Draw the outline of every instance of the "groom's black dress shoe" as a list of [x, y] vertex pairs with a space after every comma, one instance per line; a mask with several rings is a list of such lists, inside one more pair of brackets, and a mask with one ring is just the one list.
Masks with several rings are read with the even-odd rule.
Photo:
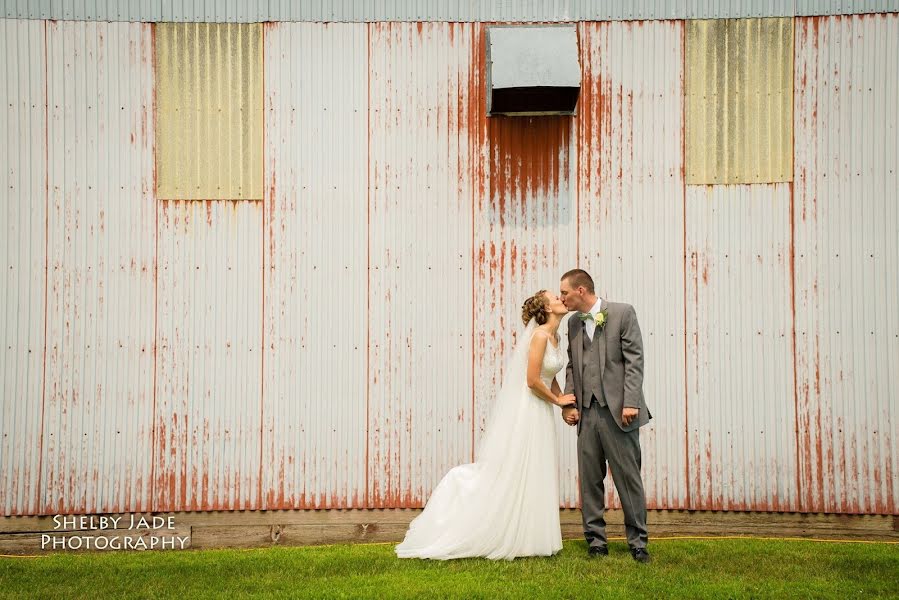
[[608, 556], [608, 548], [605, 546], [591, 546], [588, 551], [588, 555], [591, 557], [604, 556]]
[[631, 551], [632, 556], [635, 561], [643, 563], [650, 563], [652, 560], [648, 552], [645, 548], [632, 548]]

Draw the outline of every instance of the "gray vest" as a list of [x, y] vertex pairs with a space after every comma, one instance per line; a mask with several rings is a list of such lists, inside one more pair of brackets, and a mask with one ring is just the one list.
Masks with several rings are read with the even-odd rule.
[[606, 406], [606, 402], [603, 391], [602, 386], [600, 363], [600, 359], [598, 347], [604, 340], [600, 339], [600, 332], [596, 331], [594, 335], [594, 340], [591, 342], [585, 330], [582, 335], [583, 343], [583, 366], [582, 377], [584, 396], [582, 403], [585, 408], [590, 406], [593, 396], [597, 399], [599, 406]]

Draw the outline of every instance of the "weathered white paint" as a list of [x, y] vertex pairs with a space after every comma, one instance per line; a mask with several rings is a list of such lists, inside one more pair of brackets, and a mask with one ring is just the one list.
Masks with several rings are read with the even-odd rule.
[[[485, 117], [483, 24], [265, 25], [265, 202], [158, 201], [154, 198], [152, 25], [1, 22], [4, 73], [2, 215], [4, 222], [2, 314], [2, 504], [5, 513], [401, 506], [420, 506], [449, 467], [472, 459], [520, 325], [520, 303], [539, 288], [557, 289], [560, 273], [579, 264], [593, 273], [601, 296], [635, 305], [646, 345], [645, 392], [655, 419], [641, 432], [646, 493], [651, 507], [896, 513], [897, 317], [891, 303], [896, 294], [897, 18], [893, 15], [801, 21], [796, 29], [796, 186], [790, 184], [686, 188], [683, 178], [683, 22], [590, 23], [579, 26], [583, 90], [577, 117]], [[573, 431], [558, 421], [562, 504], [577, 504]], [[743, 317], [761, 310], [763, 329]], [[834, 314], [851, 322], [849, 330], [834, 327]]]
[[368, 72], [364, 58], [368, 51], [368, 30], [363, 24], [321, 25], [280, 23], [265, 26], [266, 178], [263, 252], [265, 352], [263, 378], [263, 508], [361, 507], [365, 504], [368, 380], [369, 301], [368, 278]]
[[795, 231], [796, 349], [800, 509], [808, 511], [896, 514], [899, 489], [899, 312], [896, 307], [899, 276], [899, 55], [899, 18], [896, 14], [871, 16], [797, 19], [796, 32], [796, 175], [793, 219]]

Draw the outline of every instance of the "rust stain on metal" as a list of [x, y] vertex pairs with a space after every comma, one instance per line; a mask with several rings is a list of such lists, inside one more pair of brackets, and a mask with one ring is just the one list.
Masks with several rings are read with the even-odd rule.
[[[795, 420], [793, 434], [794, 438], [796, 461], [795, 468], [795, 475], [798, 509], [802, 509], [804, 502], [802, 491], [803, 487], [802, 466], [803, 457], [800, 442], [801, 421], [804, 417], [800, 408], [800, 392], [798, 384], [798, 358], [797, 335], [796, 300], [796, 286], [795, 267], [796, 255], [795, 250], [796, 242], [795, 203], [794, 183], [790, 182], [789, 186], [790, 194], [789, 217], [790, 227], [789, 258], [791, 317], [791, 349], [793, 372], [793, 388], [794, 416]], [[795, 60], [794, 62], [794, 81], [795, 79]]]
[[[805, 315], [825, 299], [818, 287], [832, 283], [799, 244], [798, 232], [828, 227], [825, 182], [815, 179], [831, 158], [818, 149], [810, 153], [810, 164], [796, 164], [796, 189], [791, 185], [791, 198], [789, 255], [779, 254], [774, 264], [788, 271], [792, 288], [788, 318], [792, 318], [792, 347], [796, 446], [798, 465], [797, 482], [801, 510], [880, 512], [894, 510], [893, 458], [884, 453], [892, 449], [889, 429], [874, 426], [872, 421], [858, 422], [839, 403], [850, 386], [864, 376], [859, 367], [831, 350], [828, 333], [809, 324]], [[460, 77], [458, 93], [469, 94], [448, 118], [467, 130], [468, 146], [459, 150], [467, 153], [472, 184], [472, 290], [472, 310], [475, 322], [471, 344], [473, 389], [475, 372], [484, 377], [486, 363], [498, 353], [504, 355], [510, 341], [501, 332], [511, 326], [504, 315], [484, 328], [487, 309], [501, 314], [513, 284], [538, 268], [547, 268], [561, 249], [557, 239], [550, 239], [536, 250], [512, 230], [534, 224], [527, 211], [543, 199], [561, 193], [567, 167], [564, 151], [571, 136], [570, 125], [557, 120], [492, 118], [483, 117], [483, 24], [475, 24], [470, 53], [472, 64], [478, 64], [465, 79]], [[182, 346], [184, 331], [158, 331], [160, 269], [164, 275], [173, 267], [169, 255], [159, 256], [159, 215], [168, 232], [186, 233], [213, 225], [215, 207], [204, 199], [205, 219], [201, 208], [196, 214], [184, 204], [156, 200], [155, 252], [152, 265], [145, 260], [99, 258], [110, 262], [117, 271], [139, 275], [152, 267], [154, 303], [153, 346], [146, 349], [153, 352], [153, 421], [145, 433], [153, 436], [150, 474], [134, 478], [135, 486], [127, 486], [117, 506], [144, 506], [153, 510], [178, 507], [229, 507], [228, 494], [237, 493], [236, 503], [244, 507], [249, 500], [240, 496], [254, 487], [251, 479], [241, 480], [240, 469], [229, 469], [210, 489], [210, 457], [190, 455], [201, 442], [209, 445], [219, 433], [210, 433], [208, 420], [204, 420], [202, 431], [188, 428], [188, 414], [172, 405], [182, 383], [172, 372], [175, 366], [183, 371], [185, 358], [172, 349]], [[77, 297], [80, 289], [94, 284], [94, 271], [71, 271], [48, 250], [50, 212], [65, 228], [58, 243], [66, 245], [79, 242], [79, 235], [111, 232], [114, 222], [102, 207], [89, 215], [77, 208], [88, 184], [79, 181], [76, 188], [55, 192], [47, 177], [44, 184], [47, 213], [44, 268], [44, 320], [45, 340], [41, 389], [41, 447], [48, 457], [30, 472], [17, 471], [15, 475], [45, 482], [48, 493], [36, 501], [58, 510], [91, 509], [92, 498], [79, 493], [86, 482], [97, 480], [97, 471], [67, 472], [74, 456], [67, 446], [81, 435], [64, 423], [43, 435], [45, 406], [47, 419], [68, 419], [95, 400], [84, 396], [74, 358], [61, 348], [76, 342], [82, 322], [93, 315]], [[849, 23], [876, 21], [883, 17], [812, 18], [796, 19], [797, 58], [794, 84], [812, 96], [797, 100], [795, 122], [806, 120], [803, 144], [820, 146], [824, 141], [818, 118], [833, 107], [824, 94], [846, 94], [849, 63], [825, 58], [837, 42], [835, 25], [846, 26], [852, 37], [853, 52], [860, 53], [857, 31], [848, 28]], [[372, 506], [367, 494], [380, 506], [416, 505], [422, 501], [423, 488], [420, 481], [407, 482], [408, 448], [416, 421], [402, 413], [365, 426], [373, 455], [366, 457], [366, 483], [360, 495], [353, 491], [352, 505]], [[770, 489], [770, 501], [730, 499], [726, 486], [740, 485], [737, 476], [719, 470], [740, 450], [739, 445], [706, 440], [704, 430], [685, 425], [686, 472], [688, 505], [733, 509], [790, 509], [789, 489]], [[706, 384], [698, 375], [702, 354], [695, 348], [702, 333], [699, 312], [690, 315], [685, 308], [691, 295], [696, 306], [710, 283], [716, 282], [715, 267], [723, 277], [726, 263], [714, 264], [715, 248], [688, 248], [684, 223], [684, 322], [694, 316], [697, 320], [684, 337], [684, 350], [696, 372], [685, 361], [685, 411]], [[585, 75], [598, 70], [598, 59], [589, 53], [582, 55], [585, 78], [582, 100], [594, 108], [577, 115], [576, 136], [591, 136], [610, 129], [639, 109], [640, 96], [605, 78]], [[299, 503], [303, 507], [339, 505], [348, 501], [338, 492], [305, 490], [292, 493], [283, 483], [294, 457], [284, 454], [272, 456], [275, 484], [261, 491], [269, 504]], [[576, 172], [589, 190], [604, 185], [618, 185], [630, 174], [618, 164], [600, 160], [610, 149], [600, 147], [598, 160], [579, 154]], [[272, 158], [266, 163], [268, 200], [262, 226], [270, 238], [263, 241], [263, 261], [275, 268], [276, 241], [271, 234], [278, 226], [269, 219], [282, 216], [276, 195], [290, 186], [275, 178], [279, 167]], [[136, 112], [120, 141], [126, 147], [144, 145], [155, 153], [156, 107], [152, 100], [141, 106], [138, 125]], [[372, 389], [386, 382], [402, 390], [410, 381], [394, 381], [407, 375], [378, 369], [372, 364], [367, 376]], [[474, 391], [470, 408], [449, 411], [451, 421], [472, 421], [472, 443], [478, 426]], [[633, 132], [626, 129], [623, 138], [615, 138], [626, 160], [635, 158]], [[460, 40], [469, 25], [449, 24], [449, 40]], [[111, 298], [102, 288], [109, 283], [99, 279], [97, 301], [102, 311]], [[420, 24], [409, 29], [420, 36], [421, 43], [431, 43], [429, 26]], [[51, 127], [58, 123], [45, 87], [45, 116]], [[377, 168], [371, 172], [372, 185], [384, 185], [390, 173]], [[156, 160], [152, 160], [153, 180], [143, 185], [155, 200], [157, 187]], [[45, 315], [53, 310], [47, 303], [56, 303], [62, 316], [55, 323]], [[386, 335], [391, 344], [408, 336], [394, 328]], [[156, 51], [140, 54], [141, 61], [155, 65]], [[485, 377], [498, 385], [502, 372], [491, 371]], [[227, 432], [222, 439], [230, 445], [241, 441]], [[770, 464], [746, 459], [758, 469], [770, 469]], [[163, 277], [163, 296], [172, 294], [165, 288], [175, 284]], [[397, 434], [379, 429], [395, 428], [403, 433], [396, 448]], [[371, 349], [365, 359], [376, 359], [382, 350]], [[236, 202], [225, 210], [231, 218], [239, 208]], [[98, 395], [110, 394], [109, 387], [97, 386]], [[112, 38], [101, 37], [100, 46], [108, 48]], [[150, 39], [155, 44], [154, 27], [146, 26]], [[328, 485], [312, 475], [312, 485]], [[682, 179], [687, 175], [684, 162], [679, 165]], [[385, 34], [386, 44], [400, 39]], [[58, 340], [47, 328], [58, 328]], [[811, 270], [802, 286], [798, 280]], [[80, 132], [75, 143], [85, 144]], [[334, 469], [347, 467], [338, 460]], [[875, 416], [888, 421], [889, 414]], [[798, 58], [803, 51], [812, 57]], [[607, 203], [596, 210], [609, 210]], [[380, 119], [397, 118], [393, 113]], [[282, 231], [287, 219], [280, 219]], [[157, 410], [157, 395], [162, 402]]]
[[496, 215], [500, 228], [504, 227], [511, 212], [520, 218], [524, 216], [525, 202], [534, 202], [538, 197], [558, 195], [560, 178], [558, 156], [563, 149], [567, 148], [571, 131], [571, 118], [559, 116], [521, 117], [494, 116], [487, 120], [487, 142], [490, 155], [490, 179], [489, 198], [492, 205], [491, 212]]

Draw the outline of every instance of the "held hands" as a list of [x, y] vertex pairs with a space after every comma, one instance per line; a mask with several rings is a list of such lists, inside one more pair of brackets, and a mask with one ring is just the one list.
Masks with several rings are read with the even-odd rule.
[[569, 405], [562, 408], [562, 418], [568, 425], [573, 426], [577, 424], [579, 420], [579, 414], [574, 405]]
[[631, 408], [625, 407], [622, 411], [622, 424], [625, 426], [629, 426], [632, 421], [636, 420], [640, 409], [635, 408]]
[[567, 406], [574, 406], [576, 402], [575, 396], [572, 394], [568, 394], [564, 395], [558, 395], [556, 404], [563, 408]]
[[562, 408], [562, 419], [569, 425], [576, 425], [579, 417], [576, 407], [576, 399], [573, 394], [559, 395], [557, 404]]

